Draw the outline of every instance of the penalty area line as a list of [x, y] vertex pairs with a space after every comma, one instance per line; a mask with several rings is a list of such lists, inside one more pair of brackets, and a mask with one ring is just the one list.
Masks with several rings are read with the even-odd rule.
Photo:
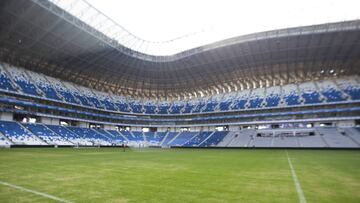
[[291, 171], [292, 176], [292, 180], [293, 179], [297, 194], [298, 194], [299, 202], [300, 203], [307, 203], [299, 181], [294, 168], [293, 166], [287, 150], [286, 149], [286, 154], [289, 166]]
[[74, 203], [74, 202], [63, 199], [52, 195], [41, 192], [40, 192], [33, 190], [25, 188], [21, 186], [16, 185], [6, 182], [0, 180], [0, 185], [2, 185], [6, 186], [26, 192], [34, 194], [45, 197], [49, 199], [55, 200], [59, 202], [70, 203]]

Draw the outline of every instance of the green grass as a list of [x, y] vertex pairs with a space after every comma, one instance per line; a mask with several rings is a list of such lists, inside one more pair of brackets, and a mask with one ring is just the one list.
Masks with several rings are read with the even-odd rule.
[[[121, 149], [0, 149], [0, 181], [6, 182], [33, 190], [49, 194], [75, 202], [151, 202], [155, 203], [164, 202], [202, 202], [206, 203], [215, 202], [299, 202], [289, 166], [285, 150], [232, 150], [160, 149], [133, 150], [123, 153]], [[360, 151], [294, 150], [287, 150], [305, 195], [307, 202], [360, 202]], [[0, 185], [0, 202], [56, 202], [44, 197], [2, 185]]]

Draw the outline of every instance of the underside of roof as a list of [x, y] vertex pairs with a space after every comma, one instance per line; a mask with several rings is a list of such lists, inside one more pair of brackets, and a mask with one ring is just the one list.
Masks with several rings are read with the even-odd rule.
[[293, 28], [257, 33], [225, 40], [193, 49], [171, 56], [151, 56], [128, 49], [51, 3], [43, 0], [2, 0], [0, 4], [0, 60], [4, 61], [58, 78], [100, 90], [129, 96], [164, 99], [195, 97], [250, 88], [254, 88], [320, 79], [328, 77], [336, 77], [340, 75], [351, 75], [360, 73], [360, 20]]

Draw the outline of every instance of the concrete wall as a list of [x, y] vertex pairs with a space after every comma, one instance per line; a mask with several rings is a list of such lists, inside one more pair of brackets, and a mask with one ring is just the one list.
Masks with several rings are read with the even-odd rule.
[[116, 130], [115, 127], [117, 126], [109, 125], [104, 125], [104, 129], [107, 130]]
[[48, 125], [59, 125], [60, 123], [59, 124], [60, 120], [59, 119], [53, 118], [41, 117], [40, 120], [41, 123]]
[[89, 123], [85, 122], [78, 122], [77, 127], [78, 125], [78, 127], [89, 128]]
[[12, 121], [13, 119], [13, 113], [5, 112], [0, 112], [0, 120], [8, 121]]
[[240, 126], [236, 125], [232, 126], [229, 126], [229, 131], [239, 131], [240, 130]]
[[355, 127], [355, 121], [353, 120], [347, 120], [343, 121], [340, 121], [336, 122], [336, 126], [339, 127]]

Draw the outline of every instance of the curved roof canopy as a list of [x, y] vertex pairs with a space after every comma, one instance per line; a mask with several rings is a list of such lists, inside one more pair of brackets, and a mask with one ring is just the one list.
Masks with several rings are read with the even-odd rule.
[[351, 20], [360, 18], [359, 6], [360, 2], [356, 0], [347, 0], [343, 1], [333, 0], [305, 0], [299, 1], [277, 0], [270, 1], [256, 0], [216, 0], [212, 1], [202, 0], [197, 1], [187, 0], [174, 0], [170, 1], [162, 0], [145, 1], [139, 0], [108, 0], [104, 1], [98, 0], [49, 0], [109, 37], [117, 41], [124, 46], [140, 53], [156, 56], [169, 56], [211, 43], [238, 36], [258, 32], [293, 27]]
[[172, 55], [164, 56], [150, 55], [130, 48], [105, 34], [49, 1], [39, 0], [2, 0], [0, 4], [0, 60], [4, 61], [58, 78], [100, 90], [113, 92], [118, 94], [152, 98], [165, 99], [194, 97], [251, 88], [265, 87], [327, 77], [335, 77], [341, 75], [359, 74], [360, 68], [360, 20], [290, 28], [261, 32], [239, 36], [201, 46]]

